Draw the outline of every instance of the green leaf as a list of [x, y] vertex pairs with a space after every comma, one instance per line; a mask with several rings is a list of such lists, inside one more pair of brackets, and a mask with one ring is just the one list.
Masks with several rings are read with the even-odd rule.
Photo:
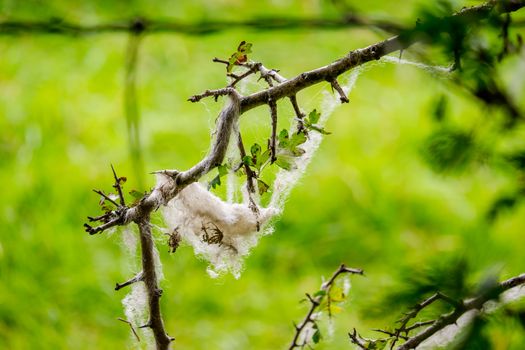
[[242, 41], [239, 46], [238, 48], [238, 52], [244, 54], [252, 53], [252, 51], [251, 49], [253, 44], [248, 42]]
[[231, 73], [235, 64], [240, 63], [246, 62], [247, 60], [247, 54], [252, 52], [251, 48], [252, 44], [245, 41], [242, 41], [239, 45], [236, 52], [231, 55], [228, 61], [227, 70], [228, 73]]
[[365, 348], [369, 350], [384, 350], [387, 344], [387, 340], [383, 339], [378, 339], [376, 340], [370, 340], [366, 343], [365, 344]]
[[134, 189], [129, 192], [129, 193], [133, 198], [137, 200], [142, 198], [144, 195], [145, 194], [139, 191]]
[[261, 154], [262, 149], [260, 145], [256, 143], [251, 146], [251, 150], [250, 150], [253, 157], [256, 158]]
[[293, 155], [293, 156], [298, 157], [304, 154], [305, 152], [305, 150], [301, 148], [298, 147], [292, 150], [291, 151]]
[[303, 122], [307, 129], [316, 131], [322, 134], [327, 135], [331, 134], [332, 133], [328, 132], [322, 127], [315, 125], [319, 120], [321, 114], [317, 112], [316, 108], [309, 113], [308, 118], [305, 118]]
[[294, 134], [293, 134], [290, 140], [290, 146], [295, 148], [296, 147], [306, 142], [307, 140], [307, 139], [306, 135], [302, 132]]
[[227, 72], [230, 73], [233, 69], [234, 66], [238, 59], [237, 52], [230, 57], [228, 61]]
[[308, 128], [308, 129], [316, 131], [322, 134], [327, 135], [331, 134], [331, 132], [326, 131], [324, 128], [313, 125], [310, 125], [306, 127]]
[[228, 174], [228, 170], [229, 170], [227, 165], [225, 163], [224, 165], [220, 165], [218, 166], [218, 170], [219, 176], [224, 176]]
[[114, 206], [106, 205], [108, 204], [103, 204], [102, 206], [101, 204], [101, 209], [105, 212], [107, 213], [108, 212], [112, 211], [114, 208]]
[[311, 111], [308, 116], [308, 122], [311, 124], [315, 124], [319, 121], [320, 117], [321, 114], [316, 111], [318, 110], [315, 109]]
[[278, 155], [276, 160], [275, 163], [276, 164], [283, 169], [289, 171], [296, 168], [296, 167], [292, 160], [288, 157], [284, 155]]
[[267, 192], [269, 188], [269, 185], [264, 182], [263, 181], [258, 179], [257, 181], [258, 185], [258, 191], [260, 195], [261, 195]]
[[259, 171], [262, 166], [263, 165], [267, 162], [270, 157], [270, 151], [269, 149], [262, 153], [260, 157], [257, 158], [257, 161], [256, 165]]
[[315, 292], [313, 295], [314, 298], [320, 296], [324, 296], [326, 295], [326, 291], [322, 290], [318, 290], [320, 291]]
[[330, 307], [330, 313], [333, 314], [337, 314], [342, 312], [343, 310], [343, 308], [339, 306], [331, 304]]
[[330, 291], [330, 300], [334, 302], [341, 302], [345, 300], [346, 298], [342, 288], [338, 287], [332, 287]]
[[476, 158], [479, 154], [479, 150], [471, 133], [461, 130], [446, 128], [442, 128], [431, 134], [424, 142], [421, 152], [424, 159], [427, 163], [434, 171], [439, 173], [452, 172], [459, 172], [466, 169]]
[[279, 147], [283, 148], [287, 148], [288, 146], [289, 134], [287, 130], [288, 129], [284, 129], [278, 134]]
[[218, 175], [210, 181], [208, 185], [208, 189], [211, 188], [215, 189], [217, 187], [221, 185], [221, 183], [220, 176]]
[[254, 166], [253, 160], [251, 156], [245, 155], [247, 156], [244, 156], [242, 160], [244, 165], [250, 166]]
[[317, 328], [315, 332], [312, 337], [312, 341], [316, 344], [320, 343], [319, 342], [322, 338], [322, 336], [320, 330]]

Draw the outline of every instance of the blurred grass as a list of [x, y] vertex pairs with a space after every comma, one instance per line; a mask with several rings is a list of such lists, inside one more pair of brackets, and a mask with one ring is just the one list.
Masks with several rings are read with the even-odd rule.
[[[466, 128], [475, 126], [492, 148], [523, 141], [523, 129], [502, 140], [494, 130], [482, 106], [444, 81], [437, 81], [418, 68], [380, 63], [363, 72], [350, 96], [351, 103], [338, 108], [326, 126], [333, 134], [325, 139], [311, 166], [289, 199], [274, 234], [263, 238], [246, 262], [241, 280], [226, 276], [214, 281], [205, 274], [206, 263], [195, 258], [189, 246], [181, 248], [171, 257], [163, 244], [159, 244], [165, 273], [163, 308], [168, 331], [177, 338], [175, 348], [204, 349], [255, 349], [284, 348], [292, 338], [292, 322], [303, 318], [304, 306], [298, 303], [304, 292], [317, 290], [322, 276], [329, 276], [340, 262], [365, 269], [367, 278], [355, 277], [347, 311], [337, 316], [335, 338], [320, 345], [319, 349], [349, 348], [346, 332], [355, 326], [362, 330], [382, 327], [399, 315], [385, 313], [372, 317], [369, 311], [397, 280], [401, 267], [424, 268], [428, 261], [443, 256], [464, 256], [474, 275], [496, 264], [503, 264], [503, 277], [523, 272], [525, 257], [522, 252], [525, 206], [521, 204], [489, 224], [483, 215], [500, 192], [512, 186], [514, 174], [509, 170], [495, 170], [487, 166], [473, 166], [454, 178], [433, 173], [420, 157], [420, 147], [437, 126], [431, 117], [437, 95], [448, 96], [451, 124]], [[90, 237], [81, 230], [86, 216], [98, 213], [97, 199], [90, 188], [109, 189], [111, 182], [110, 162], [128, 179], [127, 190], [137, 187], [130, 162], [122, 100], [126, 36], [111, 34], [85, 37], [32, 36], [0, 37], [0, 183], [4, 184], [0, 210], [0, 349], [103, 349], [131, 347], [135, 344], [127, 326], [115, 319], [123, 315], [120, 302], [126, 291], [113, 292], [114, 282], [128, 279], [135, 264], [125, 252], [119, 233]], [[146, 171], [168, 168], [187, 169], [207, 152], [210, 130], [221, 104], [208, 101], [194, 105], [185, 100], [194, 93], [224, 85], [224, 67], [211, 63], [212, 57], [227, 57], [242, 39], [255, 43], [253, 58], [289, 77], [330, 62], [352, 49], [375, 42], [381, 37], [364, 29], [329, 31], [296, 31], [272, 33], [233, 31], [201, 37], [173, 35], [147, 36], [141, 48], [137, 89], [142, 113], [140, 122]], [[294, 12], [298, 15], [335, 14], [327, 1], [249, 3], [240, 1], [198, 2], [164, 2], [159, 5], [144, 1], [120, 2], [4, 1], [0, 18], [46, 19], [53, 16], [88, 22], [133, 16], [139, 14], [195, 20], [206, 18], [233, 18]], [[247, 140], [264, 139], [268, 114], [264, 107], [243, 115], [242, 126], [249, 129]], [[325, 86], [316, 86], [298, 96], [305, 109], [315, 107]], [[393, 2], [375, 1], [365, 8], [388, 18], [393, 12]], [[413, 3], [394, 4], [400, 20], [412, 19]], [[503, 342], [509, 332], [520, 341], [519, 324], [492, 332]], [[154, 185], [154, 177], [145, 177], [148, 186]], [[504, 73], [515, 68], [510, 63]], [[284, 116], [292, 115], [284, 106]]]

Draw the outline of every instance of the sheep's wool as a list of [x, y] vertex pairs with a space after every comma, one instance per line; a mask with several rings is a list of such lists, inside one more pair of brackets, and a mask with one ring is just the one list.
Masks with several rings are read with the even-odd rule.
[[[287, 171], [282, 169], [277, 173], [275, 181], [272, 185], [272, 196], [267, 207], [263, 207], [250, 201], [245, 189], [242, 203], [231, 203], [232, 196], [228, 195], [229, 201], [225, 201], [208, 191], [202, 183], [192, 183], [184, 189], [163, 208], [163, 215], [171, 233], [175, 231], [182, 237], [183, 242], [192, 246], [196, 254], [211, 262], [208, 271], [213, 278], [222, 272], [229, 271], [239, 278], [242, 267], [242, 260], [257, 243], [260, 236], [272, 232], [271, 219], [277, 216], [281, 213], [287, 197], [302, 175], [322, 140], [322, 134], [310, 131], [308, 139], [301, 147], [306, 152], [296, 159], [294, 169]], [[321, 103], [321, 119], [317, 125], [323, 126], [334, 109], [340, 104], [339, 96], [326, 92]], [[349, 76], [343, 88], [347, 96], [354, 86], [361, 69], [357, 68]], [[166, 179], [160, 174], [157, 180], [157, 186], [161, 185]], [[292, 126], [297, 122], [292, 121]]]

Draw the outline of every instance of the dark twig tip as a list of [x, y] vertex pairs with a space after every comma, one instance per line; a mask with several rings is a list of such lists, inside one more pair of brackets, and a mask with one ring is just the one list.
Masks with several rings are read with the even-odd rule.
[[138, 327], [139, 328], [141, 329], [146, 328], [151, 328], [151, 322], [149, 322], [145, 324]]

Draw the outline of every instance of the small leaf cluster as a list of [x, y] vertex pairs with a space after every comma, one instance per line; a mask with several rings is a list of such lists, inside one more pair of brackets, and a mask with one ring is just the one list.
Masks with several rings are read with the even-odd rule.
[[252, 51], [251, 52], [252, 43], [249, 43], [245, 41], [242, 41], [239, 45], [236, 52], [232, 54], [228, 60], [227, 70], [228, 74], [232, 72], [234, 66], [237, 65], [241, 64], [247, 61], [247, 54], [251, 53]]
[[340, 313], [343, 309], [342, 310], [341, 304], [345, 302], [348, 296], [344, 292], [343, 287], [332, 285], [328, 290], [320, 290], [315, 293], [314, 297], [320, 297], [320, 310], [325, 311], [331, 317], [336, 314]]
[[285, 170], [294, 170], [296, 167], [294, 160], [295, 157], [299, 157], [305, 153], [304, 149], [300, 148], [299, 146], [306, 142], [307, 138], [305, 133], [301, 131], [290, 136], [287, 129], [283, 129], [279, 134], [277, 139], [278, 143], [276, 151], [275, 162], [276, 165]]
[[[341, 287], [334, 285], [330, 285], [330, 287], [326, 289], [319, 290], [313, 294], [313, 300], [317, 303], [319, 308], [322, 312], [326, 312], [330, 318], [335, 314], [340, 313], [342, 310], [341, 304], [346, 300], [347, 296]], [[312, 326], [313, 330], [314, 328], [314, 333], [312, 337], [312, 342], [315, 344], [319, 343], [323, 337], [317, 321], [311, 318]]]
[[271, 151], [269, 148], [262, 152], [262, 148], [259, 144], [255, 143], [250, 147], [250, 155], [243, 156], [242, 163], [251, 169], [253, 175], [257, 181], [259, 194], [261, 195], [265, 193], [269, 190], [269, 185], [259, 178], [262, 170], [268, 163], [270, 159], [271, 155]]
[[[331, 134], [318, 124], [321, 114], [314, 108], [305, 119], [299, 120], [301, 127], [295, 132], [291, 133], [286, 129], [282, 129], [277, 136], [275, 154], [272, 158], [272, 149], [269, 141], [267, 147], [264, 151], [259, 143], [254, 143], [250, 148], [250, 153], [243, 156], [239, 166], [235, 166], [231, 164], [222, 164], [218, 166], [218, 173], [209, 183], [208, 188], [216, 188], [221, 185], [221, 177], [225, 176], [232, 169], [238, 176], [251, 176], [257, 180], [258, 190], [260, 195], [269, 192], [270, 186], [261, 179], [262, 171], [269, 165], [275, 164], [280, 168], [289, 171], [297, 169], [295, 159], [303, 155], [306, 151], [301, 147], [308, 139], [308, 131], [314, 131], [326, 135]], [[242, 166], [249, 168], [250, 174], [246, 174], [246, 170]]]
[[218, 170], [218, 174], [210, 181], [208, 185], [208, 189], [212, 188], [214, 189], [219, 186], [221, 185], [221, 177], [227, 175], [229, 171], [230, 167], [228, 164], [221, 164], [217, 167]]
[[307, 130], [311, 130], [316, 131], [322, 134], [328, 135], [332, 133], [327, 131], [322, 127], [318, 126], [317, 124], [319, 121], [321, 114], [315, 109], [313, 109], [306, 118], [303, 119], [303, 123]]

